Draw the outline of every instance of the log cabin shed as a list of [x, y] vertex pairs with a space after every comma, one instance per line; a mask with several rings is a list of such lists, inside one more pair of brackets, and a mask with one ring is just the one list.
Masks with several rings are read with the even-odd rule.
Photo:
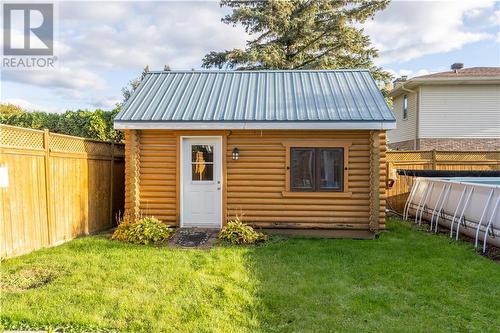
[[134, 216], [153, 215], [174, 227], [219, 228], [236, 215], [243, 215], [244, 222], [270, 231], [313, 236], [370, 238], [385, 227], [385, 169], [386, 130], [395, 128], [395, 119], [369, 72], [364, 70], [310, 70], [274, 71], [153, 71], [148, 73], [114, 120], [114, 127], [125, 132], [126, 162], [125, 211]]

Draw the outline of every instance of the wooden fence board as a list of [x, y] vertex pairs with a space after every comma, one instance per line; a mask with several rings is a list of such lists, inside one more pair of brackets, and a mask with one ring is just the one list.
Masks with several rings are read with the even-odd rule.
[[0, 167], [8, 167], [9, 187], [0, 188], [0, 257], [11, 257], [29, 252], [44, 247], [60, 244], [73, 238], [109, 228], [113, 225], [118, 211], [123, 211], [124, 181], [124, 145], [105, 142], [4, 125], [0, 125]]
[[[427, 170], [500, 170], [500, 151], [390, 151], [386, 153], [386, 160], [388, 175], [392, 175], [394, 169]], [[412, 177], [402, 176], [397, 175], [397, 179], [392, 188], [388, 189], [387, 194], [387, 203], [389, 208], [402, 213], [402, 211], [412, 184]]]

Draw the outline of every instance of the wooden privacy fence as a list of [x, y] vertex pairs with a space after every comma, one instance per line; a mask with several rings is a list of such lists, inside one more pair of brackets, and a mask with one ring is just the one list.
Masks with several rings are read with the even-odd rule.
[[[500, 151], [434, 151], [391, 151], [386, 153], [386, 159], [388, 174], [390, 178], [396, 169], [431, 170], [500, 170]], [[387, 194], [387, 206], [401, 213], [411, 187], [413, 177], [403, 176], [398, 175], [397, 179], [392, 188], [388, 189]]]
[[12, 257], [44, 247], [56, 245], [72, 239], [80, 235], [84, 235], [111, 227], [118, 211], [123, 210], [124, 180], [124, 149], [123, 145], [40, 131], [4, 125], [0, 125], [0, 168], [7, 171], [8, 185], [0, 188], [0, 257]]

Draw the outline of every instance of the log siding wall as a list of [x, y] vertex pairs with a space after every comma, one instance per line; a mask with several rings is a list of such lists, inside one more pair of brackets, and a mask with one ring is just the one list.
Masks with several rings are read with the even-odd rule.
[[[246, 222], [259, 227], [268, 228], [321, 229], [370, 230], [370, 221], [378, 221], [379, 225], [371, 229], [384, 229], [385, 212], [385, 132], [355, 131], [273, 131], [235, 130], [226, 132], [216, 131], [202, 131], [199, 135], [224, 135], [226, 168], [224, 175], [226, 181], [224, 185], [225, 190], [223, 215], [226, 219], [242, 214]], [[127, 130], [126, 135], [126, 183], [126, 208], [131, 211], [135, 199], [138, 203], [138, 209], [145, 215], [153, 215], [173, 226], [178, 226], [179, 207], [177, 198], [178, 194], [178, 137], [182, 135], [195, 135], [196, 131], [182, 132], [163, 130], [147, 130], [137, 131]], [[286, 148], [287, 142], [309, 143], [314, 148], [315, 143], [328, 141], [343, 142], [350, 145], [348, 149], [348, 193], [302, 193], [294, 192], [291, 196], [286, 195]], [[380, 159], [380, 174], [377, 180], [371, 177], [370, 161], [373, 156], [371, 152], [372, 147], [380, 152], [374, 156]], [[374, 185], [379, 183], [377, 194], [380, 204], [378, 219], [371, 216], [377, 209], [370, 205], [370, 199], [374, 195], [369, 192]], [[232, 151], [237, 146], [241, 154], [238, 160], [232, 160]], [[138, 198], [134, 198], [135, 181], [139, 189]], [[378, 135], [377, 144], [373, 142], [371, 135]], [[138, 164], [133, 163], [133, 156], [138, 156]], [[134, 178], [134, 169], [138, 176]]]

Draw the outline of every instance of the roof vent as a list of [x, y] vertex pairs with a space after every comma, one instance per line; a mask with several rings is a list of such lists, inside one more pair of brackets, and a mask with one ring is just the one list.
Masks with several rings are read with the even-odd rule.
[[461, 69], [463, 69], [464, 65], [463, 63], [453, 63], [451, 66], [451, 70], [455, 71], [456, 72]]
[[407, 80], [407, 76], [405, 75], [400, 77], [399, 77], [394, 80], [393, 83], [396, 84], [403, 82]]

